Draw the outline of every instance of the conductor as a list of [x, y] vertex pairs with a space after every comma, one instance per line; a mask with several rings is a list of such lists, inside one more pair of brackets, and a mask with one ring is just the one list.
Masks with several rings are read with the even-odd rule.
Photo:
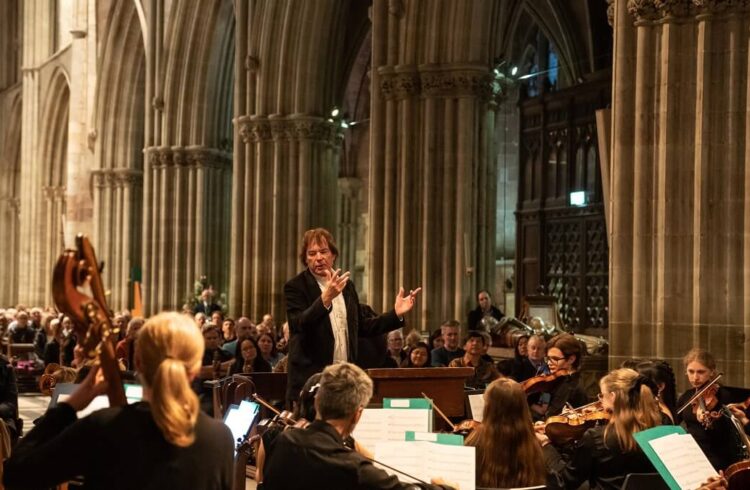
[[357, 337], [381, 335], [403, 326], [403, 315], [410, 311], [421, 288], [411, 289], [407, 295], [401, 287], [395, 299], [394, 309], [380, 315], [373, 315], [370, 309], [361, 306], [354, 286], [349, 280], [350, 274], [333, 268], [338, 252], [334, 239], [330, 232], [322, 228], [307, 230], [303, 236], [299, 258], [306, 269], [285, 284], [284, 289], [290, 333], [288, 372], [287, 401], [292, 402], [298, 398], [300, 390], [309, 377], [335, 362], [357, 362]]

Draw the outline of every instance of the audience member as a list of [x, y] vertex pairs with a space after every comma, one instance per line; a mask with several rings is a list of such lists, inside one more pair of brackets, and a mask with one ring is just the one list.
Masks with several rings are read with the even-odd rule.
[[422, 342], [422, 337], [417, 330], [412, 330], [405, 338], [405, 350], [409, 351], [415, 347], [419, 342]]
[[217, 311], [221, 311], [221, 307], [214, 300], [214, 291], [211, 287], [204, 289], [201, 293], [200, 301], [197, 303], [193, 309], [193, 314], [202, 313], [209, 317], [213, 312]]
[[16, 315], [16, 320], [9, 325], [9, 337], [13, 343], [33, 343], [36, 331], [32, 327], [29, 321], [29, 314], [25, 311], [19, 311]]
[[269, 332], [264, 332], [259, 334], [257, 341], [260, 356], [273, 368], [284, 356], [276, 350], [276, 346], [274, 338]]
[[431, 363], [429, 346], [424, 342], [420, 342], [412, 348], [411, 348], [407, 357], [402, 363], [400, 367], [409, 368], [424, 368], [431, 367]]
[[398, 367], [407, 359], [407, 355], [403, 348], [404, 344], [404, 339], [401, 330], [393, 330], [387, 334], [387, 356], [393, 360], [394, 367]]
[[117, 343], [115, 351], [116, 358], [124, 365], [126, 369], [131, 371], [135, 369], [134, 359], [135, 343], [138, 332], [144, 324], [145, 320], [139, 317], [135, 317], [130, 320], [127, 326], [125, 338]]
[[238, 340], [241, 339], [250, 337], [255, 338], [257, 337], [255, 326], [249, 318], [243, 316], [237, 320], [235, 326], [236, 336], [235, 340], [223, 343], [222, 349], [232, 355], [235, 353]]
[[468, 332], [464, 347], [465, 352], [463, 356], [452, 360], [449, 364], [449, 367], [474, 367], [474, 374], [465, 381], [465, 385], [470, 388], [477, 389], [484, 389], [487, 384], [500, 377], [493, 362], [489, 362], [482, 358], [482, 350], [485, 344], [485, 337], [479, 332], [475, 330]]
[[258, 343], [253, 337], [245, 337], [238, 343], [234, 358], [235, 360], [229, 371], [229, 374], [235, 374], [239, 373], [248, 374], [256, 372], [272, 372], [272, 366], [261, 356]]
[[236, 341], [237, 337], [235, 329], [235, 322], [231, 318], [227, 318], [221, 323], [222, 329], [222, 344], [227, 342]]
[[471, 311], [468, 316], [468, 330], [482, 329], [488, 331], [505, 315], [496, 307], [492, 305], [492, 299], [488, 290], [481, 290], [477, 295], [478, 307]]
[[516, 381], [521, 382], [538, 375], [548, 373], [548, 368], [544, 360], [546, 355], [546, 342], [541, 336], [535, 335], [530, 335], [526, 344], [526, 356], [518, 356], [519, 349], [516, 347], [516, 355], [514, 359], [513, 370], [512, 376]]
[[444, 342], [444, 346], [434, 349], [431, 353], [431, 358], [432, 366], [437, 367], [446, 367], [454, 359], [464, 356], [464, 350], [459, 347], [459, 336], [460, 324], [455, 320], [448, 320], [441, 327], [441, 336]]
[[439, 348], [444, 346], [444, 340], [442, 336], [442, 328], [438, 328], [431, 333], [428, 340], [428, 344], [431, 351]]

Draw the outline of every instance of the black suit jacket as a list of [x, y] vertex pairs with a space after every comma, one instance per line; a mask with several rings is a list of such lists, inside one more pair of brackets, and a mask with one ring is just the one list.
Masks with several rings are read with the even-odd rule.
[[[321, 371], [333, 362], [334, 338], [328, 311], [321, 301], [321, 290], [313, 274], [307, 269], [285, 283], [284, 290], [290, 334], [289, 348], [287, 400], [296, 400], [302, 387], [309, 376]], [[368, 337], [383, 334], [403, 326], [393, 310], [378, 316], [373, 314], [371, 309], [365, 305], [360, 305], [354, 285], [350, 281], [342, 292], [346, 307], [348, 330], [348, 361], [356, 362], [358, 355], [358, 336]]]
[[[477, 307], [477, 308], [469, 312], [468, 319], [468, 330], [475, 330], [479, 328], [479, 323], [484, 316], [481, 307]], [[498, 321], [502, 319], [504, 315], [503, 312], [493, 305], [492, 305], [490, 309], [490, 315]]]

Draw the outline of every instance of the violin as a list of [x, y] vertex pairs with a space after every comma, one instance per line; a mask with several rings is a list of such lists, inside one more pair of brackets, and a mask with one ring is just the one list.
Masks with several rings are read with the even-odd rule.
[[564, 378], [574, 373], [565, 369], [559, 369], [553, 373], [544, 375], [535, 376], [526, 380], [521, 383], [521, 386], [526, 394], [529, 395], [536, 393], [547, 393], [551, 392], [562, 382]]
[[52, 295], [57, 309], [70, 318], [85, 356], [90, 360], [99, 362], [103, 374], [107, 382], [107, 394], [110, 406], [122, 406], [127, 404], [119, 366], [115, 356], [115, 345], [119, 332], [119, 327], [113, 326], [111, 319], [111, 313], [107, 305], [105, 292], [101, 277], [103, 264], [98, 263], [92, 245], [86, 236], [79, 234], [76, 238], [76, 250], [65, 250], [58, 260], [53, 271]]
[[599, 425], [608, 423], [611, 416], [611, 413], [605, 409], [600, 401], [598, 401], [573, 409], [569, 409], [558, 415], [550, 417], [542, 424], [534, 428], [544, 428], [545, 433], [552, 443], [557, 446], [561, 446], [580, 439], [586, 430]]
[[464, 436], [464, 438], [468, 437], [471, 433], [482, 426], [482, 423], [471, 419], [464, 420], [457, 424], [453, 424], [449, 419], [435, 403], [432, 399], [427, 396], [423, 391], [422, 396], [429, 401], [431, 405], [451, 429], [451, 433]]
[[721, 410], [714, 410], [719, 404], [717, 396], [719, 386], [717, 383], [724, 373], [718, 373], [715, 377], [696, 390], [696, 392], [683, 406], [678, 409], [677, 414], [682, 413], [688, 406], [692, 407], [692, 411], [695, 415], [697, 420], [702, 424], [704, 428], [710, 429], [715, 421], [722, 416]]

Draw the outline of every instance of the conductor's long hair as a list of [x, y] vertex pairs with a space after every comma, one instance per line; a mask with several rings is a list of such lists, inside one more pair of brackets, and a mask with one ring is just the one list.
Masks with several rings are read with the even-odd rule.
[[629, 368], [621, 368], [613, 371], [601, 379], [600, 384], [603, 391], [615, 394], [612, 416], [609, 423], [605, 429], [605, 442], [609, 439], [610, 435], [614, 434], [621, 449], [625, 452], [637, 450], [637, 443], [633, 437], [634, 433], [660, 425], [662, 418], [656, 395], [657, 389], [655, 383], [650, 379]]
[[466, 445], [476, 446], [476, 486], [505, 488], [544, 485], [546, 478], [546, 472], [542, 450], [533, 431], [533, 424], [524, 391], [518, 383], [508, 378], [501, 378], [492, 382], [487, 388], [484, 395], [485, 403], [482, 425], [466, 438]]
[[193, 318], [177, 313], [163, 313], [150, 318], [139, 332], [136, 343], [136, 357], [143, 384], [151, 388], [151, 411], [153, 418], [166, 440], [175, 446], [186, 447], [195, 441], [195, 427], [199, 412], [199, 401], [190, 384], [191, 378], [199, 372], [204, 348], [204, 340]]

